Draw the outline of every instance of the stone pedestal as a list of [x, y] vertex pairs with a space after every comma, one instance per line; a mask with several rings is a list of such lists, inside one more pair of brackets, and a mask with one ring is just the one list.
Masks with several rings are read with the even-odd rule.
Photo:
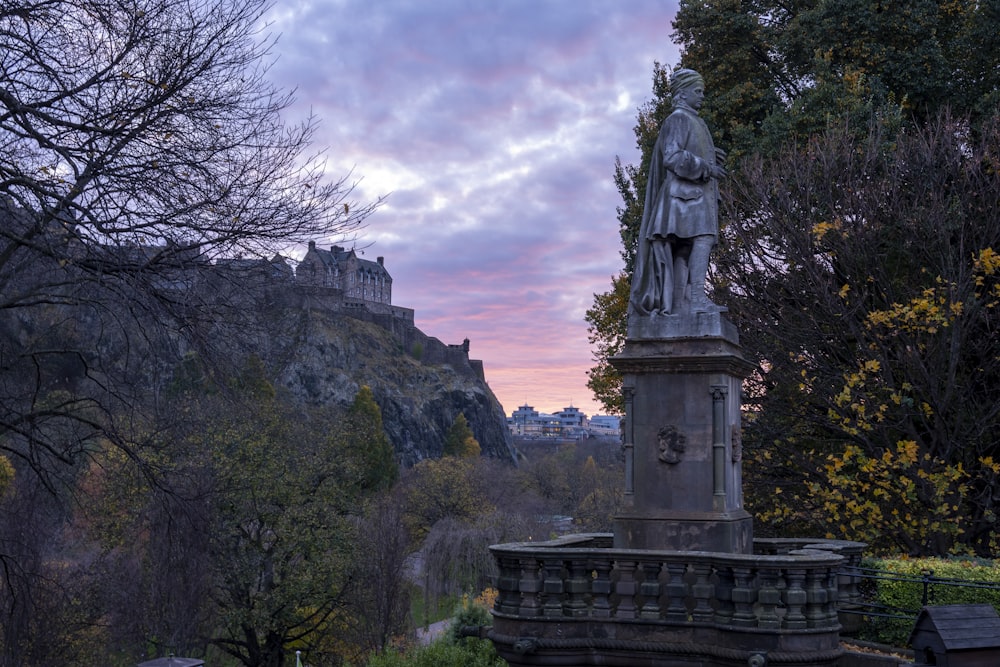
[[513, 667], [642, 665], [646, 667], [742, 667], [769, 664], [787, 667], [836, 667], [842, 664], [840, 605], [859, 603], [858, 572], [864, 545], [839, 541], [778, 539], [753, 541], [751, 519], [741, 504], [740, 386], [754, 367], [742, 357], [735, 329], [719, 312], [660, 317], [642, 317], [629, 322], [626, 346], [611, 362], [624, 376], [627, 510], [615, 520], [614, 534], [567, 535], [548, 542], [527, 542], [490, 546], [498, 567], [492, 628], [487, 632], [499, 655]]
[[742, 381], [755, 367], [743, 358], [735, 328], [720, 312], [699, 313], [638, 318], [629, 321], [629, 336], [622, 352], [610, 361], [623, 376], [626, 466], [625, 511], [614, 522], [614, 543], [616, 548], [752, 553], [752, 519], [743, 508], [741, 469], [740, 393]]

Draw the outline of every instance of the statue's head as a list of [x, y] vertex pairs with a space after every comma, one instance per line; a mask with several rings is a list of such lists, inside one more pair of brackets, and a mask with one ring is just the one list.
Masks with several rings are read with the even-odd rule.
[[676, 96], [680, 93], [700, 84], [704, 88], [704, 81], [700, 74], [693, 70], [685, 68], [673, 70], [670, 79], [671, 95]]

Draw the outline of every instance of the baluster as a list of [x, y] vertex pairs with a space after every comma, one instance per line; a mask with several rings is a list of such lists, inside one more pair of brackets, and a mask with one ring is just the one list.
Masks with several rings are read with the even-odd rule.
[[684, 623], [688, 621], [686, 599], [688, 592], [686, 583], [684, 579], [687, 569], [687, 564], [682, 562], [672, 562], [665, 565], [669, 574], [669, 580], [667, 584], [668, 604], [666, 615], [666, 619], [671, 622]]
[[596, 575], [591, 583], [592, 599], [592, 615], [601, 618], [609, 618], [611, 614], [610, 595], [612, 589], [611, 585], [610, 574], [612, 567], [611, 559], [598, 558], [591, 564]]
[[724, 626], [732, 624], [734, 612], [734, 607], [732, 593], [734, 586], [734, 577], [731, 566], [727, 565], [722, 565], [716, 568], [716, 576], [717, 580], [716, 589], [716, 593], [717, 607], [715, 611], [715, 623]]
[[644, 576], [644, 581], [640, 584], [639, 591], [645, 600], [639, 614], [641, 618], [654, 619], [660, 619], [660, 611], [659, 598], [660, 590], [659, 575], [662, 565], [658, 560], [654, 561], [646, 561], [642, 563], [642, 569]]
[[781, 601], [781, 592], [778, 587], [778, 572], [770, 567], [764, 567], [759, 572], [760, 586], [757, 597], [759, 604], [757, 615], [758, 627], [769, 629], [779, 628], [781, 624], [776, 610]]
[[561, 557], [546, 554], [541, 557], [544, 570], [544, 580], [542, 585], [543, 601], [542, 614], [547, 617], [558, 617], [563, 615], [563, 602], [564, 584], [562, 576], [563, 568], [563, 561]]
[[806, 575], [804, 569], [788, 569], [785, 576], [789, 585], [785, 595], [786, 612], [784, 620], [784, 627], [790, 629], [805, 629], [807, 625], [804, 609], [807, 602], [807, 595], [803, 586]]
[[517, 613], [520, 600], [518, 586], [520, 575], [520, 570], [517, 558], [509, 555], [497, 555], [496, 559], [498, 564], [499, 574], [497, 581], [497, 588], [498, 594], [494, 606], [496, 612], [515, 614]]
[[752, 627], [756, 625], [757, 620], [753, 610], [754, 599], [753, 574], [750, 567], [734, 566], [732, 570], [734, 579], [734, 585], [731, 592], [734, 608], [732, 624], [739, 627]]
[[588, 612], [586, 598], [590, 591], [591, 580], [589, 575], [588, 564], [586, 557], [575, 557], [568, 561], [569, 575], [565, 585], [567, 596], [564, 606], [564, 612], [566, 616], [577, 617], [586, 616]]
[[805, 612], [808, 628], [823, 628], [828, 618], [826, 608], [828, 600], [828, 591], [825, 585], [826, 581], [826, 570], [807, 570], [806, 582], [807, 604]]
[[712, 572], [712, 567], [710, 563], [697, 562], [692, 565], [696, 579], [692, 591], [695, 601], [695, 606], [692, 612], [693, 621], [706, 623], [713, 621], [714, 611], [711, 604], [711, 600], [714, 596], [715, 588], [710, 579]]
[[838, 609], [839, 591], [839, 568], [829, 568], [827, 571], [827, 582], [828, 600], [826, 608], [827, 614], [827, 620], [826, 627], [834, 627], [839, 625], [839, 613]]
[[521, 578], [519, 582], [519, 588], [521, 596], [520, 605], [518, 615], [531, 617], [541, 615], [541, 605], [539, 597], [541, 590], [540, 566], [536, 556], [528, 556], [521, 559]]
[[635, 560], [617, 560], [617, 568], [619, 572], [619, 578], [614, 589], [620, 597], [618, 605], [614, 615], [616, 618], [633, 619], [637, 617], [635, 601], [637, 586], [635, 575], [637, 564]]

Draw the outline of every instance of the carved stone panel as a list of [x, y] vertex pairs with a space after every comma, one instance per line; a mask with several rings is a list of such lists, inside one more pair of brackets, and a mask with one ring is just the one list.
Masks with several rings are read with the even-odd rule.
[[659, 454], [658, 459], [662, 462], [668, 464], [676, 464], [680, 462], [685, 451], [686, 447], [686, 437], [673, 425], [667, 425], [660, 428], [657, 433]]

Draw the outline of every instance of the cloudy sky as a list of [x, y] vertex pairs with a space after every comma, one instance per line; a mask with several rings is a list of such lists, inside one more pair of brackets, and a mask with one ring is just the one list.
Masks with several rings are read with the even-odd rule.
[[658, 0], [277, 0], [271, 18], [279, 38], [272, 78], [281, 87], [298, 89], [290, 121], [311, 111], [321, 119], [318, 142], [328, 149], [330, 176], [339, 177], [353, 170], [360, 201], [388, 195], [387, 202], [370, 218], [362, 240], [367, 258], [382, 256], [393, 279], [393, 304], [414, 308], [417, 327], [448, 344], [471, 340], [471, 357], [484, 360], [487, 381], [508, 414], [525, 402], [546, 413], [572, 404], [590, 415], [601, 412], [585, 384], [592, 359], [584, 316], [596, 292], [606, 291], [621, 265], [616, 213], [620, 200], [612, 180], [615, 156], [630, 164], [639, 160], [633, 130], [638, 106], [650, 98], [653, 61], [675, 66], [680, 53], [669, 37], [677, 2]]

